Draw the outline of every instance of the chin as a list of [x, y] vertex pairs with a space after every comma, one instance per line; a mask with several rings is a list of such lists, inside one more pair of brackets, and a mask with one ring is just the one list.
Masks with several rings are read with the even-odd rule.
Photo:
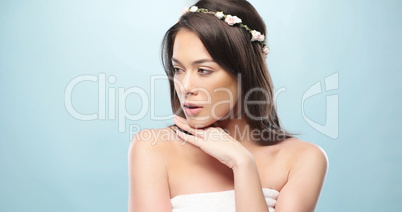
[[194, 117], [186, 116], [187, 122], [190, 127], [198, 129], [199, 128], [205, 128], [213, 124], [216, 120], [212, 118], [207, 118], [209, 119], [202, 118], [195, 116]]

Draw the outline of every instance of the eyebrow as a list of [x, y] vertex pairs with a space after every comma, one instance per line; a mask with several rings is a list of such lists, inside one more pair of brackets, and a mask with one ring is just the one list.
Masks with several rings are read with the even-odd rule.
[[[215, 61], [211, 59], [202, 59], [198, 60], [194, 61], [193, 60], [192, 65], [199, 64], [207, 62], [214, 62], [215, 64]], [[172, 61], [177, 63], [181, 65], [183, 64], [178, 60], [176, 58], [172, 58]]]

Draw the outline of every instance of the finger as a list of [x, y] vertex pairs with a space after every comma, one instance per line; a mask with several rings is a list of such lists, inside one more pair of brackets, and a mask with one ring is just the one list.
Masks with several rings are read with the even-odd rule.
[[187, 124], [182, 122], [176, 118], [175, 117], [174, 122], [179, 128], [188, 132], [192, 134], [193, 136], [194, 134], [194, 129], [193, 129]]
[[186, 118], [184, 118], [180, 116], [174, 115], [174, 119], [176, 119], [181, 122], [187, 122]]
[[201, 135], [200, 131], [193, 128], [189, 126], [187, 122], [181, 120], [176, 117], [174, 119], [174, 123], [180, 128], [183, 130], [184, 130], [192, 134], [193, 135], [195, 135], [199, 137]]
[[176, 133], [180, 138], [186, 142], [188, 142], [196, 146], [200, 147], [200, 143], [202, 142], [198, 142], [201, 138], [194, 136], [186, 134], [185, 133], [178, 130], [176, 130]]

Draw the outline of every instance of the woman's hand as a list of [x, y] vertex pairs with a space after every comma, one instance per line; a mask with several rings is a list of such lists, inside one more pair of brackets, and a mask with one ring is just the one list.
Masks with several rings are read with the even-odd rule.
[[176, 130], [177, 135], [183, 140], [192, 144], [200, 148], [205, 152], [220, 161], [220, 162], [233, 169], [250, 160], [254, 160], [252, 154], [241, 144], [220, 127], [210, 127], [203, 129], [196, 129], [189, 126], [186, 119], [182, 118], [178, 116], [175, 116], [174, 121], [177, 126], [193, 135], [189, 135], [179, 130]]

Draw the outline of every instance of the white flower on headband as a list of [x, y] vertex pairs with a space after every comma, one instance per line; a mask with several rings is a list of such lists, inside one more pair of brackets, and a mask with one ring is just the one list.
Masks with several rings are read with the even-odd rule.
[[233, 26], [235, 24], [242, 23], [242, 20], [236, 16], [227, 15], [225, 19], [225, 21], [228, 25]]
[[269, 52], [269, 50], [270, 50], [268, 46], [264, 46], [262, 50], [263, 50], [263, 53], [267, 56]]
[[182, 9], [181, 14], [182, 16], [188, 12], [190, 10], [188, 9], [190, 8], [186, 7]]
[[259, 31], [253, 30], [251, 31], [252, 37], [251, 41], [259, 41], [261, 42], [265, 40], [265, 36], [260, 33]]
[[216, 12], [215, 15], [217, 17], [220, 19], [221, 19], [225, 16], [224, 15], [222, 11], [218, 12]]
[[198, 8], [197, 6], [193, 6], [190, 8], [190, 12], [197, 12]]
[[256, 41], [260, 43], [262, 47], [263, 53], [267, 56], [270, 47], [266, 46], [265, 37], [263, 33], [262, 35], [259, 31], [250, 29], [247, 25], [243, 24], [241, 19], [236, 16], [233, 16], [229, 14], [224, 14], [223, 11], [214, 12], [204, 8], [198, 8], [197, 6], [193, 6], [189, 8], [183, 8], [182, 11], [182, 15], [187, 14], [185, 13], [190, 12], [194, 13], [197, 12], [201, 13], [212, 14], [218, 18], [221, 19], [225, 18], [224, 19], [224, 20], [228, 25], [232, 26], [236, 24], [239, 24], [236, 26], [243, 28], [248, 31], [251, 35], [252, 36], [251, 41]]

